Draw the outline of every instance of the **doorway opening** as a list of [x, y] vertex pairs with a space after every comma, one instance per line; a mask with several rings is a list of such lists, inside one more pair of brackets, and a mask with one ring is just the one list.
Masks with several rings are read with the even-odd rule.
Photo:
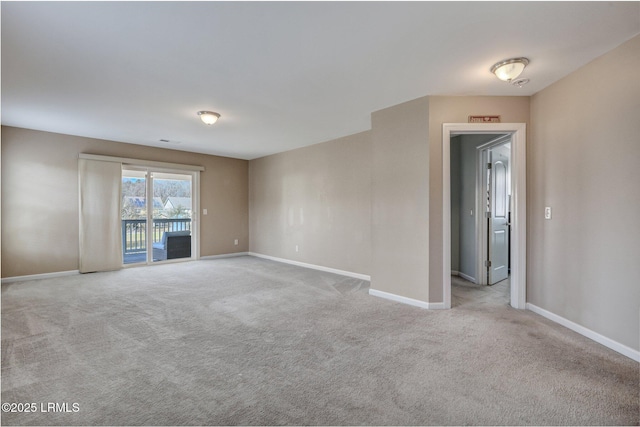
[[[508, 282], [510, 305], [524, 310], [526, 301], [526, 156], [526, 127], [523, 123], [487, 124], [460, 124], [443, 124], [443, 300], [445, 308], [451, 308], [451, 271], [472, 282], [483, 285]], [[466, 138], [467, 142], [464, 170], [456, 171], [461, 167], [450, 161], [462, 155], [463, 146], [456, 143]], [[472, 183], [461, 192], [461, 179]], [[451, 242], [458, 238], [458, 245]]]
[[[452, 299], [457, 303], [473, 303], [480, 300], [502, 304], [509, 303], [510, 243], [511, 149], [511, 134], [463, 134], [451, 136], [451, 281], [454, 286]], [[485, 287], [492, 286], [492, 290]]]

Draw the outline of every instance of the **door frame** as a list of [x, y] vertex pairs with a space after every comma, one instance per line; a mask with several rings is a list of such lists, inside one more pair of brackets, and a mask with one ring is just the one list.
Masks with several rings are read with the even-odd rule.
[[191, 257], [159, 261], [153, 262], [153, 232], [146, 232], [146, 248], [147, 246], [146, 260], [134, 263], [122, 264], [123, 268], [137, 267], [143, 265], [151, 265], [198, 260], [200, 259], [200, 223], [199, 219], [200, 201], [200, 170], [192, 169], [180, 169], [169, 167], [163, 167], [161, 163], [157, 166], [141, 164], [122, 163], [122, 170], [129, 170], [145, 172], [146, 209], [147, 213], [146, 223], [147, 231], [153, 230], [153, 174], [156, 173], [160, 174], [165, 173], [183, 175], [187, 175], [191, 177], [192, 210], [191, 223]]
[[451, 169], [450, 165], [451, 153], [451, 136], [464, 134], [501, 133], [512, 135], [511, 160], [511, 183], [512, 193], [511, 202], [512, 222], [511, 282], [511, 306], [518, 309], [526, 309], [526, 137], [526, 123], [443, 123], [442, 131], [443, 186], [442, 190], [443, 198], [442, 239], [443, 255], [442, 259], [443, 303], [445, 309], [451, 308]]
[[[147, 185], [147, 201], [148, 223], [153, 224], [153, 186], [155, 178], [153, 174], [160, 174], [164, 173], [169, 174], [183, 175], [191, 177], [191, 199], [192, 203], [191, 210], [191, 257], [186, 258], [178, 258], [170, 260], [153, 261], [153, 233], [147, 233], [147, 246], [148, 250], [147, 257], [147, 264], [152, 265], [162, 263], [179, 262], [184, 261], [197, 260], [200, 258], [199, 251], [200, 244], [199, 239], [199, 221], [197, 218], [199, 211], [199, 179], [200, 173], [197, 171], [186, 171], [177, 169], [153, 167], [146, 168], [148, 180]], [[153, 231], [153, 225], [149, 228]]]
[[[512, 133], [507, 133], [489, 141], [476, 147], [476, 208], [476, 284], [481, 285], [488, 285], [486, 268], [483, 261], [489, 259], [488, 248], [488, 230], [486, 218], [482, 215], [484, 207], [484, 197], [486, 189], [486, 164], [488, 161], [488, 151], [492, 148], [500, 146], [512, 141]], [[513, 152], [511, 150], [509, 158], [509, 169], [511, 167]]]

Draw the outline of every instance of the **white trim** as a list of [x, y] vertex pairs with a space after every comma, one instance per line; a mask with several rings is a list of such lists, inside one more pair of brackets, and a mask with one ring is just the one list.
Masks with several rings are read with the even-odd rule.
[[[145, 194], [146, 200], [145, 235], [146, 241], [145, 246], [146, 246], [145, 250], [147, 258], [146, 263], [150, 265], [154, 263], [153, 256], [153, 243], [155, 232], [148, 233], [146, 232], [149, 228], [153, 229], [154, 215], [154, 210], [153, 206], [154, 200], [154, 173], [150, 168], [146, 167], [145, 178], [145, 183], [146, 187]], [[119, 182], [122, 190], [122, 176]], [[124, 246], [126, 245], [126, 236], [125, 241], [120, 243]], [[193, 244], [194, 236], [190, 239]], [[168, 259], [164, 261], [175, 261]], [[122, 262], [124, 265], [124, 255]], [[124, 169], [124, 165], [122, 165], [122, 169]], [[151, 225], [148, 229], [147, 225]], [[182, 260], [186, 258], [179, 258]]]
[[425, 309], [443, 309], [445, 308], [443, 303], [431, 303], [424, 301], [410, 298], [386, 292], [373, 289], [369, 289], [369, 294], [373, 296], [378, 297], [405, 304]]
[[475, 273], [478, 278], [477, 285], [487, 285], [487, 269], [484, 261], [488, 259], [486, 236], [486, 218], [485, 214], [486, 210], [486, 204], [485, 189], [484, 185], [486, 180], [486, 159], [487, 154], [485, 150], [476, 147], [476, 174], [475, 209], [475, 232], [476, 254], [476, 262]]
[[558, 315], [548, 311], [530, 303], [526, 303], [526, 309], [531, 311], [578, 333], [623, 355], [632, 359], [635, 361], [640, 362], [640, 351], [631, 348], [625, 345], [613, 340], [587, 328]]
[[512, 137], [511, 152], [511, 179], [512, 185], [511, 207], [512, 215], [511, 238], [512, 247], [511, 260], [511, 305], [515, 308], [526, 309], [526, 271], [527, 255], [526, 251], [527, 245], [527, 208], [526, 204], [527, 196], [526, 171], [526, 124], [522, 123]]
[[278, 262], [289, 264], [321, 271], [328, 272], [345, 276], [359, 279], [369, 281], [371, 280], [370, 276], [362, 274], [316, 265], [280, 258], [262, 254], [251, 252], [247, 255], [262, 258]]
[[458, 272], [458, 276], [459, 276], [463, 278], [468, 281], [473, 282], [471, 283], [477, 284], [477, 282], [475, 278], [464, 273], [460, 272]]
[[442, 150], [443, 168], [443, 173], [442, 177], [443, 183], [443, 215], [442, 219], [443, 227], [443, 237], [442, 246], [443, 254], [442, 258], [443, 262], [442, 269], [443, 293], [443, 304], [445, 309], [451, 309], [451, 214], [451, 152], [450, 148], [451, 142], [451, 132], [447, 130], [443, 123], [443, 146]]
[[38, 274], [19, 276], [3, 278], [1, 279], [1, 283], [4, 284], [19, 282], [35, 280], [47, 279], [68, 276], [76, 275], [80, 274], [79, 270], [72, 270], [70, 271], [64, 271]]
[[451, 273], [452, 276], [457, 276], [462, 277], [462, 278], [475, 284], [477, 284], [477, 282], [475, 278], [471, 276], [464, 273], [458, 271], [452, 270]]
[[498, 137], [484, 143], [476, 147], [476, 150], [486, 150], [486, 149], [504, 145], [505, 144], [509, 142], [511, 142], [511, 135], [509, 132], [508, 134], [502, 135]]
[[[35, 280], [46, 279], [76, 275], [80, 274], [79, 270], [72, 270], [70, 271], [66, 271], [29, 275], [2, 278], [0, 283], [5, 284]], [[250, 254], [247, 252], [239, 252], [237, 253], [233, 253], [218, 255], [199, 257], [200, 260], [227, 258], [245, 256]], [[154, 265], [196, 261], [191, 258], [185, 258], [183, 259], [179, 259], [167, 260], [159, 262], [154, 262]], [[123, 265], [123, 269], [150, 266], [145, 262]]]
[[[200, 205], [201, 207], [200, 198], [200, 173], [196, 173], [192, 172], [192, 200], [191, 231], [192, 236], [196, 236], [192, 240], [192, 259], [196, 260], [200, 260], [201, 237], [200, 230], [201, 216]], [[193, 197], [194, 194], [197, 197]]]
[[90, 154], [80, 153], [78, 158], [92, 160], [122, 163], [123, 165], [134, 166], [140, 166], [156, 168], [163, 168], [176, 169], [184, 171], [204, 171], [206, 167], [195, 165], [189, 165], [165, 162], [152, 161], [146, 160], [127, 158], [108, 156]]
[[440, 302], [435, 302], [437, 303], [429, 303], [428, 308], [429, 309], [437, 310], [441, 310], [445, 309], [444, 303]]
[[198, 259], [203, 260], [210, 260], [226, 258], [231, 258], [235, 257], [248, 256], [250, 252], [237, 252], [235, 253], [230, 253], [218, 255], [204, 256], [202, 256]]
[[451, 204], [450, 160], [451, 136], [460, 134], [497, 133], [512, 133], [512, 221], [511, 288], [511, 304], [514, 308], [525, 309], [526, 305], [526, 123], [497, 123], [485, 124], [463, 123], [443, 123], [442, 128], [442, 148], [443, 214], [442, 222], [443, 226], [442, 246], [443, 250], [442, 276], [443, 286], [443, 304], [445, 308], [451, 308]]

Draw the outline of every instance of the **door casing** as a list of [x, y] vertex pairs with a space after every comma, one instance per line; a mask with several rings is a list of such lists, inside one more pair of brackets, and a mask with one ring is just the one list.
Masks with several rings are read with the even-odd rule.
[[451, 136], [466, 134], [496, 133], [511, 134], [512, 139], [511, 156], [511, 182], [512, 194], [511, 201], [512, 223], [511, 282], [510, 302], [513, 308], [526, 309], [526, 123], [489, 123], [485, 124], [467, 123], [444, 123], [442, 128], [443, 188], [443, 226], [442, 235], [443, 261], [442, 265], [443, 297], [443, 308], [447, 309], [451, 308], [451, 174], [450, 166], [451, 152]]

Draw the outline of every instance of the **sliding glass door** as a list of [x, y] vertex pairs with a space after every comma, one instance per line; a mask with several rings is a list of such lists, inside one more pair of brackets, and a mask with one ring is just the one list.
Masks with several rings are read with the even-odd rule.
[[122, 178], [122, 224], [123, 264], [148, 263], [160, 262], [174, 259], [191, 258], [195, 245], [193, 231], [193, 222], [195, 201], [193, 196], [194, 173], [184, 173], [147, 168], [123, 167]]
[[152, 245], [153, 249], [152, 258], [154, 262], [183, 258], [191, 258], [192, 241], [192, 216], [193, 208], [191, 175], [157, 172], [152, 173], [152, 182], [154, 206], [158, 204], [159, 208], [154, 208], [152, 212], [153, 233], [152, 238]]
[[123, 169], [122, 174], [122, 194], [121, 211], [123, 254], [123, 264], [127, 264], [147, 262], [147, 205], [146, 201], [147, 185], [147, 170]]

